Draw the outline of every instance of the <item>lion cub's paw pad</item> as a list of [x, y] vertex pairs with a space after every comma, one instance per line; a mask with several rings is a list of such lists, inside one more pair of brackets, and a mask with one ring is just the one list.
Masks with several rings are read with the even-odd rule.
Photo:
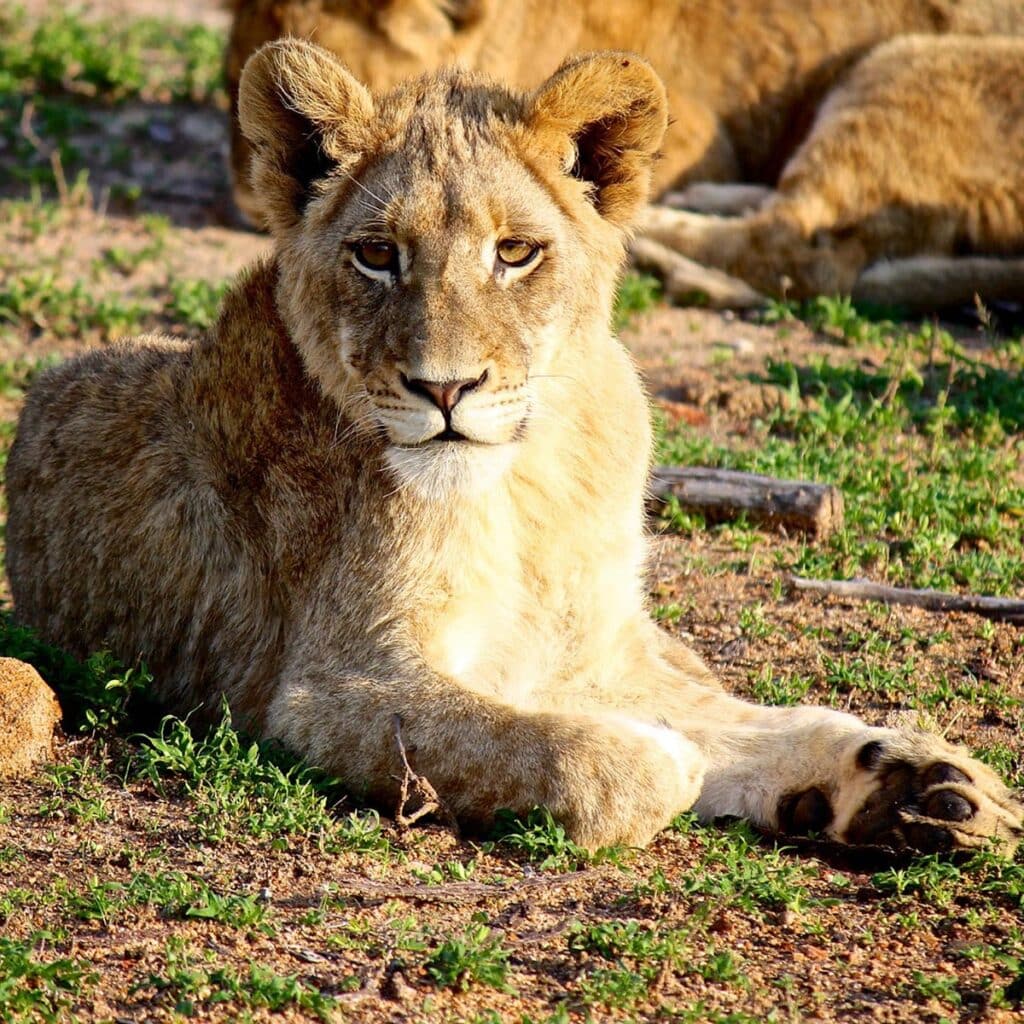
[[857, 845], [881, 845], [929, 853], [982, 847], [992, 840], [1000, 844], [1003, 853], [1012, 853], [1023, 835], [1024, 808], [991, 770], [937, 738], [926, 735], [910, 736], [903, 734], [894, 745], [876, 739], [861, 746], [856, 755], [856, 768], [874, 778], [875, 785], [836, 837], [847, 843]]

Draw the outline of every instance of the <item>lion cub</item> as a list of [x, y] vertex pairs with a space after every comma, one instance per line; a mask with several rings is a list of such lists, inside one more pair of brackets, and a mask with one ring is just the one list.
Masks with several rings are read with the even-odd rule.
[[215, 712], [223, 695], [245, 727], [279, 739], [374, 800], [394, 801], [402, 769], [394, 733], [397, 725], [415, 766], [460, 820], [485, 825], [498, 809], [547, 805], [582, 844], [645, 843], [679, 811], [740, 815], [778, 831], [820, 829], [844, 843], [882, 842], [928, 850], [1017, 841], [1023, 811], [993, 772], [935, 736], [875, 728], [828, 708], [761, 708], [725, 695], [697, 657], [654, 626], [644, 609], [644, 491], [652, 444], [645, 400], [633, 363], [608, 328], [627, 233], [645, 200], [666, 121], [665, 90], [647, 63], [629, 54], [607, 53], [571, 60], [534, 92], [518, 95], [471, 73], [445, 70], [373, 96], [324, 50], [287, 40], [258, 50], [241, 79], [239, 118], [254, 150], [254, 190], [277, 241], [276, 257], [245, 275], [227, 298], [216, 328], [194, 345], [153, 336], [91, 353], [48, 372], [32, 390], [8, 464], [8, 570], [19, 616], [51, 639], [83, 651], [106, 642], [123, 658], [145, 657], [174, 707]]

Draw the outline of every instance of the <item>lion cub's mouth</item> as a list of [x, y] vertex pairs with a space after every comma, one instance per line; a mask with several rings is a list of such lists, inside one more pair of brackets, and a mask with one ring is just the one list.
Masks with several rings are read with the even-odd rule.
[[470, 438], [448, 425], [444, 430], [428, 440], [428, 443], [449, 441], [458, 442], [466, 442], [473, 443]]

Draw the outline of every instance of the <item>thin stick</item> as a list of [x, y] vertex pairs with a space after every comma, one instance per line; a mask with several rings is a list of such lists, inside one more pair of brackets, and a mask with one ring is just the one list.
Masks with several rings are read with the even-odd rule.
[[358, 876], [347, 876], [340, 880], [333, 880], [332, 895], [348, 898], [372, 901], [398, 900], [456, 905], [475, 904], [486, 900], [519, 898], [533, 891], [553, 888], [578, 882], [585, 872], [572, 872], [558, 875], [538, 874], [507, 885], [478, 883], [469, 881], [428, 885], [408, 885], [379, 882]]
[[986, 596], [952, 594], [930, 589], [904, 589], [878, 584], [862, 579], [855, 579], [846, 581], [813, 579], [791, 576], [788, 580], [789, 585], [797, 591], [819, 593], [853, 600], [874, 601], [889, 605], [908, 605], [936, 612], [960, 611], [973, 613], [994, 620], [1024, 625], [1024, 601]]
[[30, 101], [24, 106], [19, 127], [22, 135], [40, 154], [44, 155], [49, 159], [60, 199], [61, 205], [69, 205], [70, 193], [64, 173], [60, 154], [59, 147], [46, 145], [34, 130], [32, 123], [35, 111], [34, 103]]
[[[410, 764], [402, 736], [400, 715], [394, 714], [392, 718], [393, 733], [397, 749], [403, 765], [403, 775], [400, 780], [400, 792], [395, 814], [395, 822], [401, 830], [407, 828], [432, 812], [458, 833], [457, 823], [454, 816], [445, 805], [428, 779], [417, 774]], [[415, 809], [409, 812], [408, 808], [411, 800], [416, 804]]]

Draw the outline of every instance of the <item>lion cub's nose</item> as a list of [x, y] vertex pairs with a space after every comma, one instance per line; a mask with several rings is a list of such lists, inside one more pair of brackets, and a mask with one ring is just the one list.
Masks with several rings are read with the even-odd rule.
[[436, 405], [447, 417], [465, 394], [481, 386], [489, 375], [486, 369], [478, 378], [444, 382], [436, 382], [417, 378], [409, 379], [402, 375], [402, 384], [411, 392], [426, 397]]

